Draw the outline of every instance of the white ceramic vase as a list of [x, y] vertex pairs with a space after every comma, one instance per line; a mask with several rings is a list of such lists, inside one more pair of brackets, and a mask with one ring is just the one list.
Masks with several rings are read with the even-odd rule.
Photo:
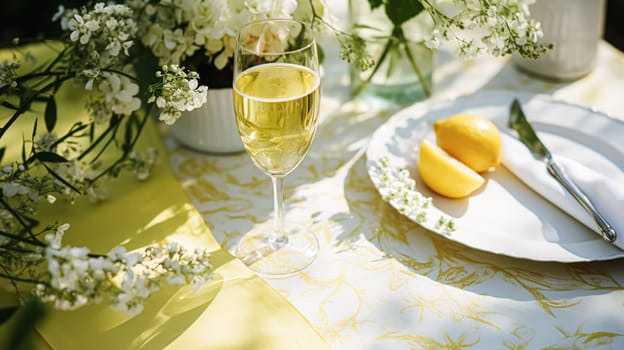
[[176, 140], [182, 144], [195, 150], [210, 153], [223, 154], [243, 152], [244, 148], [236, 125], [233, 107], [232, 88], [228, 89], [208, 89], [207, 101], [202, 107], [186, 113], [171, 126], [170, 131]]
[[537, 20], [541, 23], [544, 36], [543, 41], [555, 44], [554, 49], [535, 60], [525, 59], [514, 53], [513, 61], [523, 69], [541, 76], [557, 80], [570, 80], [582, 77], [590, 72], [594, 67], [596, 60], [598, 45], [604, 30], [605, 0], [538, 0], [530, 6], [531, 17]]

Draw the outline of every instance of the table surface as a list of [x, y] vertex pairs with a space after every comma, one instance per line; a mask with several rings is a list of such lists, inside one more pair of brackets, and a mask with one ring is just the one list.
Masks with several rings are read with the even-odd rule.
[[[339, 60], [325, 64], [321, 116], [317, 137], [307, 157], [285, 181], [286, 219], [308, 224], [317, 232], [321, 247], [318, 258], [309, 268], [289, 278], [267, 279], [269, 283], [294, 305], [334, 349], [503, 349], [547, 348], [606, 349], [624, 348], [624, 273], [621, 260], [571, 264], [535, 262], [501, 256], [471, 249], [424, 230], [398, 213], [381, 199], [367, 174], [364, 154], [372, 133], [389, 118], [391, 111], [373, 110], [348, 98], [348, 66]], [[180, 146], [172, 138], [166, 138], [174, 173], [220, 243], [233, 254], [240, 237], [258, 223], [270, 221], [272, 213], [272, 190], [269, 178], [256, 169], [245, 153], [225, 156], [198, 153]], [[472, 60], [458, 60], [446, 49], [436, 55], [433, 99], [449, 99], [486, 89], [499, 89], [548, 94], [555, 98], [593, 107], [619, 119], [624, 119], [624, 54], [602, 41], [599, 49], [597, 66], [591, 74], [579, 80], [563, 83], [545, 81], [529, 76], [515, 68], [510, 59], [486, 57]], [[337, 57], [336, 48], [328, 45], [327, 58]]]

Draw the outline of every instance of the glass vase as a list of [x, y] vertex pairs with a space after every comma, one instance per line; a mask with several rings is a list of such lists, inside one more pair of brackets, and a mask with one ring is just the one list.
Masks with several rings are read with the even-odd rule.
[[349, 0], [349, 15], [351, 31], [356, 33], [366, 41], [367, 50], [375, 62], [373, 68], [364, 71], [351, 67], [351, 91], [354, 98], [382, 105], [401, 107], [409, 105], [427, 98], [431, 95], [434, 51], [424, 45], [424, 38], [433, 30], [433, 23], [428, 13], [423, 11], [396, 29], [388, 18], [382, 6], [372, 10], [367, 0]]

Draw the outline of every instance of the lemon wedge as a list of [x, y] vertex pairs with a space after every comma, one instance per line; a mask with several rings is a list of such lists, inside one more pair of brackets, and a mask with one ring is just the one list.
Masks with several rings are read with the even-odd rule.
[[501, 137], [498, 128], [487, 118], [476, 115], [460, 114], [455, 114], [446, 119], [435, 121], [433, 126], [436, 137], [437, 145], [453, 157], [462, 162], [472, 169], [477, 172], [483, 172], [499, 165], [501, 156]]
[[426, 185], [433, 191], [444, 196], [451, 198], [461, 198], [467, 196], [482, 186], [485, 181], [479, 174], [458, 160], [453, 158], [442, 149], [426, 140], [422, 140], [420, 147], [418, 161], [418, 171], [421, 178]]

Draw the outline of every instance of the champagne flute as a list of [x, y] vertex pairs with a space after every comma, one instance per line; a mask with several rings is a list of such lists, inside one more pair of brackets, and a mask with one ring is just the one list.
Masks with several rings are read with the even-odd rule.
[[274, 205], [273, 223], [268, 227], [259, 227], [248, 233], [239, 241], [237, 256], [252, 269], [258, 273], [271, 276], [289, 275], [304, 269], [313, 262], [319, 250], [316, 235], [301, 225], [285, 222], [283, 218], [283, 196], [282, 189], [283, 179], [299, 165], [309, 149], [316, 132], [320, 100], [320, 80], [318, 59], [313, 31], [308, 25], [291, 19], [268, 19], [249, 23], [239, 30], [234, 57], [233, 97], [237, 126], [246, 151], [255, 165], [270, 177], [273, 185]]

